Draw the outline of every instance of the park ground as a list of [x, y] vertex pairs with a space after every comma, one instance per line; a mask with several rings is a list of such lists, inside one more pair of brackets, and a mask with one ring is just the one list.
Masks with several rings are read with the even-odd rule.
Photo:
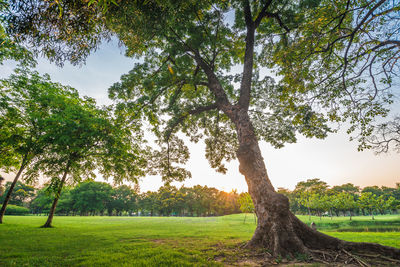
[[[255, 266], [264, 264], [267, 251], [252, 251], [241, 248], [251, 237], [255, 227], [253, 215], [248, 214], [244, 223], [245, 214], [237, 214], [219, 217], [184, 217], [70, 217], [56, 216], [53, 223], [55, 227], [50, 229], [38, 228], [44, 223], [46, 218], [42, 216], [5, 216], [4, 224], [0, 225], [0, 266], [225, 266]], [[374, 221], [369, 217], [354, 217], [351, 222], [348, 217], [321, 218], [311, 216], [311, 221], [316, 222], [319, 231], [348, 241], [369, 242], [400, 248], [400, 215], [376, 216]], [[270, 260], [269, 264], [281, 264], [301, 266], [305, 260], [305, 255], [299, 255], [295, 259], [276, 259]], [[306, 223], [310, 223], [309, 216], [299, 216]], [[319, 266], [316, 262], [310, 266]], [[399, 263], [393, 262], [394, 266]]]

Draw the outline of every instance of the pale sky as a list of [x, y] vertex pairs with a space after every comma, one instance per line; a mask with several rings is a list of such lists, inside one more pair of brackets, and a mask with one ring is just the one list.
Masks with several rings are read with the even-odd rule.
[[[348, 141], [348, 137], [343, 128], [339, 133], [330, 135], [325, 140], [298, 138], [297, 144], [289, 144], [281, 149], [275, 149], [262, 141], [260, 145], [271, 182], [276, 188], [281, 187], [293, 189], [298, 182], [313, 178], [319, 178], [331, 185], [338, 185], [351, 182], [362, 187], [373, 185], [394, 187], [396, 182], [400, 182], [400, 154], [392, 153], [377, 156], [371, 151], [357, 152], [357, 143]], [[107, 90], [113, 83], [119, 81], [120, 76], [131, 70], [134, 63], [133, 59], [124, 57], [123, 52], [118, 46], [116, 42], [112, 42], [103, 45], [98, 51], [90, 56], [84, 66], [78, 67], [67, 64], [62, 68], [57, 67], [44, 59], [40, 59], [37, 70], [42, 74], [49, 73], [53, 81], [57, 81], [75, 88], [80, 92], [81, 96], [85, 95], [95, 98], [99, 104], [111, 104], [107, 96]], [[193, 177], [183, 183], [187, 186], [192, 186], [196, 184], [205, 185], [227, 191], [236, 189], [240, 192], [248, 191], [244, 177], [238, 172], [238, 161], [233, 161], [227, 165], [228, 171], [226, 175], [216, 173], [209, 165], [204, 156], [204, 144], [189, 144], [191, 158], [186, 168], [191, 171]], [[162, 184], [160, 177], [146, 177], [140, 183], [141, 191], [157, 190]], [[0, 77], [4, 77], [11, 73], [15, 65], [7, 61], [0, 69]], [[393, 108], [400, 112], [400, 105], [398, 101]], [[6, 175], [7, 180], [11, 179], [13, 175]]]

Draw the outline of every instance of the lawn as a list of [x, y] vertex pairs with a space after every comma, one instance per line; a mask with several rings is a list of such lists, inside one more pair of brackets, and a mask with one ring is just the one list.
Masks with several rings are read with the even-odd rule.
[[[159, 217], [54, 217], [54, 228], [48, 229], [39, 228], [45, 221], [46, 217], [26, 216], [5, 216], [4, 225], [0, 225], [0, 266], [157, 266], [215, 266], [222, 265], [225, 261], [234, 262], [238, 254], [238, 247], [251, 237], [255, 227], [253, 216], [247, 216], [247, 221], [243, 224], [244, 214], [219, 217], [193, 218]], [[374, 222], [368, 217], [355, 217], [352, 222], [345, 218], [324, 219], [311, 218], [323, 232], [346, 240], [357, 241], [374, 242], [392, 246], [400, 247], [400, 232], [360, 232], [363, 226], [369, 229], [393, 230], [400, 226], [400, 216], [377, 216]], [[357, 232], [337, 231], [341, 229], [348, 229], [352, 227], [357, 228]], [[308, 224], [308, 216], [300, 217]]]

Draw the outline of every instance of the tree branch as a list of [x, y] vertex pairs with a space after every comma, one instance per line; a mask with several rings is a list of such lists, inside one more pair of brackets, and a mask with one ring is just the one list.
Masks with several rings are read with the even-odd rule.
[[198, 51], [194, 51], [194, 58], [197, 64], [200, 66], [207, 76], [208, 82], [207, 86], [215, 96], [216, 98], [216, 103], [218, 106], [218, 108], [222, 110], [228, 117], [232, 118], [233, 114], [232, 113], [232, 105], [228, 99], [228, 98], [222, 86], [217, 77], [212, 69], [201, 57]]
[[274, 18], [283, 29], [285, 29], [286, 32], [290, 32], [290, 30], [282, 21], [278, 13], [271, 13], [267, 12], [266, 15], [266, 16], [270, 18]]
[[271, 5], [272, 1], [273, 0], [268, 0], [265, 4], [261, 11], [260, 12], [255, 20], [254, 25], [255, 28], [257, 28], [261, 22], [263, 18], [267, 15], [267, 10], [270, 5]]
[[184, 112], [175, 120], [172, 123], [168, 128], [165, 133], [164, 138], [165, 136], [165, 140], [169, 140], [170, 137], [174, 129], [180, 124], [184, 121], [184, 119], [191, 115], [199, 114], [203, 112], [209, 111], [218, 108], [218, 104], [216, 103], [205, 106], [200, 106], [190, 110]]
[[254, 24], [251, 17], [251, 12], [250, 7], [248, 1], [245, 1], [244, 11], [246, 24], [247, 25], [246, 44], [244, 59], [243, 74], [241, 83], [240, 88], [240, 95], [238, 103], [240, 107], [246, 110], [248, 109], [250, 101], [251, 87], [251, 83], [253, 68], [254, 47], [255, 29]]

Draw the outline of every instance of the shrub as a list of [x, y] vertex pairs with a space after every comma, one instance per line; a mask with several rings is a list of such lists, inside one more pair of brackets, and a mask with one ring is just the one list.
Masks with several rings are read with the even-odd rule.
[[14, 205], [7, 205], [7, 207], [5, 213], [7, 215], [24, 215], [29, 214], [29, 210], [28, 208]]

